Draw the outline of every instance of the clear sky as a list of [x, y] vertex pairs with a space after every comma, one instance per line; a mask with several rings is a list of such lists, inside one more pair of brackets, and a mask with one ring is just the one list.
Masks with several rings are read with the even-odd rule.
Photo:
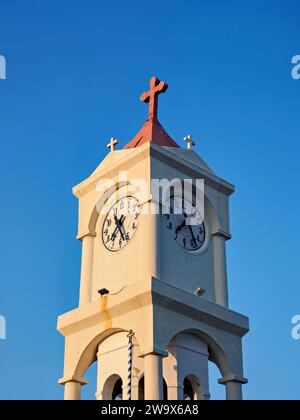
[[[300, 81], [291, 78], [291, 58], [300, 52], [300, 0], [205, 1], [193, 0], [136, 1], [56, 0], [0, 0], [0, 53], [7, 59], [7, 80], [0, 80], [0, 110], [1, 238], [0, 247], [1, 269], [0, 312], [7, 320], [7, 341], [0, 341], [0, 398], [42, 399], [62, 398], [63, 388], [57, 385], [57, 379], [62, 376], [64, 342], [56, 330], [56, 316], [77, 306], [80, 268], [80, 243], [76, 241], [77, 215], [77, 199], [71, 195], [71, 187], [88, 176], [105, 156], [107, 140], [112, 136], [117, 137], [123, 145], [135, 135], [146, 117], [147, 107], [139, 102], [139, 94], [147, 88], [150, 76], [156, 75], [169, 84], [169, 91], [160, 99], [160, 120], [176, 142], [191, 131], [197, 142], [196, 150], [218, 174], [236, 185], [236, 191], [231, 201], [231, 219], [233, 239], [228, 245], [228, 268], [231, 308], [250, 316], [251, 331], [244, 341], [244, 366], [250, 384], [244, 387], [245, 398], [300, 398], [300, 371], [299, 367], [300, 341], [291, 340], [291, 317], [300, 312], [299, 257], [300, 206], [299, 185], [299, 161]], [[212, 397], [220, 397], [224, 391], [212, 384]], [[95, 390], [87, 388], [83, 396], [90, 397]]]

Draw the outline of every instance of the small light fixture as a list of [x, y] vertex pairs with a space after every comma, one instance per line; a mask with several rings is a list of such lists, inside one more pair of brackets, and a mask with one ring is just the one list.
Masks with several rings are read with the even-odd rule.
[[206, 290], [200, 287], [196, 289], [194, 293], [195, 295], [200, 297], [205, 294]]
[[105, 289], [107, 288], [103, 288], [99, 290], [98, 291], [98, 292], [100, 295], [102, 297], [109, 294], [109, 290]]

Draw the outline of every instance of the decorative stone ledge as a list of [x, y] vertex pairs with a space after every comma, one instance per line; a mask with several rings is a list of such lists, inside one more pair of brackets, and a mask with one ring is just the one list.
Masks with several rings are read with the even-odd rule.
[[243, 377], [237, 376], [233, 374], [231, 375], [229, 375], [223, 378], [218, 380], [218, 383], [222, 385], [226, 385], [226, 383], [231, 382], [236, 382], [242, 384], [247, 384], [249, 380]]
[[64, 385], [68, 382], [76, 382], [81, 384], [82, 385], [87, 385], [89, 383], [86, 379], [79, 377], [73, 376], [69, 376], [71, 377], [67, 377], [59, 379], [58, 383], [62, 385]]

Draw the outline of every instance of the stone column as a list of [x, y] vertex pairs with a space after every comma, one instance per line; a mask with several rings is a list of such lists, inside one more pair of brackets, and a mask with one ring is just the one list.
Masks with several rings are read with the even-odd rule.
[[148, 354], [144, 356], [144, 366], [145, 388], [145, 400], [163, 400], [163, 383], [162, 360], [162, 356], [157, 354]]
[[91, 300], [92, 276], [93, 266], [93, 262], [94, 240], [95, 234], [89, 233], [82, 237], [82, 253], [81, 272], [80, 287], [80, 291], [79, 306], [89, 303]]
[[226, 253], [226, 239], [229, 239], [230, 236], [219, 230], [212, 234], [213, 241], [214, 261], [214, 275], [215, 293], [216, 303], [228, 309], [228, 293], [227, 276]]
[[238, 382], [227, 382], [226, 385], [226, 399], [229, 400], [234, 400], [236, 401], [241, 400], [243, 399], [242, 390], [242, 384]]
[[71, 381], [65, 384], [64, 397], [65, 400], [80, 400], [81, 398], [81, 385], [79, 382], [75, 382]]
[[69, 379], [62, 378], [58, 383], [64, 385], [64, 400], [80, 400], [81, 398], [81, 389], [82, 385], [84, 385], [88, 383], [89, 382], [85, 380], [86, 379], [73, 377]]
[[[138, 382], [133, 380], [132, 385], [132, 400], [136, 400], [140, 399], [138, 397], [139, 393]], [[127, 394], [127, 386], [126, 388], [126, 396]], [[127, 399], [127, 396], [126, 397]]]
[[237, 377], [233, 375], [224, 378], [217, 381], [221, 384], [226, 386], [226, 399], [229, 400], [236, 401], [243, 400], [242, 385], [248, 383], [248, 380], [242, 377]]

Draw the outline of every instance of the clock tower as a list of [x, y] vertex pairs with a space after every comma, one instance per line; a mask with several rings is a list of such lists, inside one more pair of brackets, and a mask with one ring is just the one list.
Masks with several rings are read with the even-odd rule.
[[243, 372], [242, 339], [249, 329], [248, 318], [229, 309], [226, 262], [226, 241], [231, 238], [229, 220], [229, 197], [234, 191], [233, 185], [222, 179], [209, 167], [193, 149], [194, 143], [190, 135], [185, 138], [188, 147], [180, 147], [168, 134], [158, 120], [158, 96], [167, 90], [168, 85], [154, 77], [150, 81], [150, 89], [141, 95], [141, 100], [149, 104], [148, 117], [138, 134], [122, 149], [116, 151], [117, 141], [112, 139], [108, 146], [110, 151], [94, 172], [85, 180], [72, 189], [79, 202], [78, 240], [82, 241], [82, 260], [78, 308], [58, 317], [58, 330], [65, 338], [64, 376], [59, 382], [65, 386], [65, 399], [73, 400], [80, 399], [81, 387], [87, 383], [83, 376], [93, 362], [98, 361], [98, 372], [96, 398], [100, 400], [126, 399], [167, 400], [205, 400], [210, 398], [208, 366], [209, 360], [218, 366], [220, 373], [219, 383], [226, 386], [227, 400], [242, 400], [242, 385], [246, 383]]

